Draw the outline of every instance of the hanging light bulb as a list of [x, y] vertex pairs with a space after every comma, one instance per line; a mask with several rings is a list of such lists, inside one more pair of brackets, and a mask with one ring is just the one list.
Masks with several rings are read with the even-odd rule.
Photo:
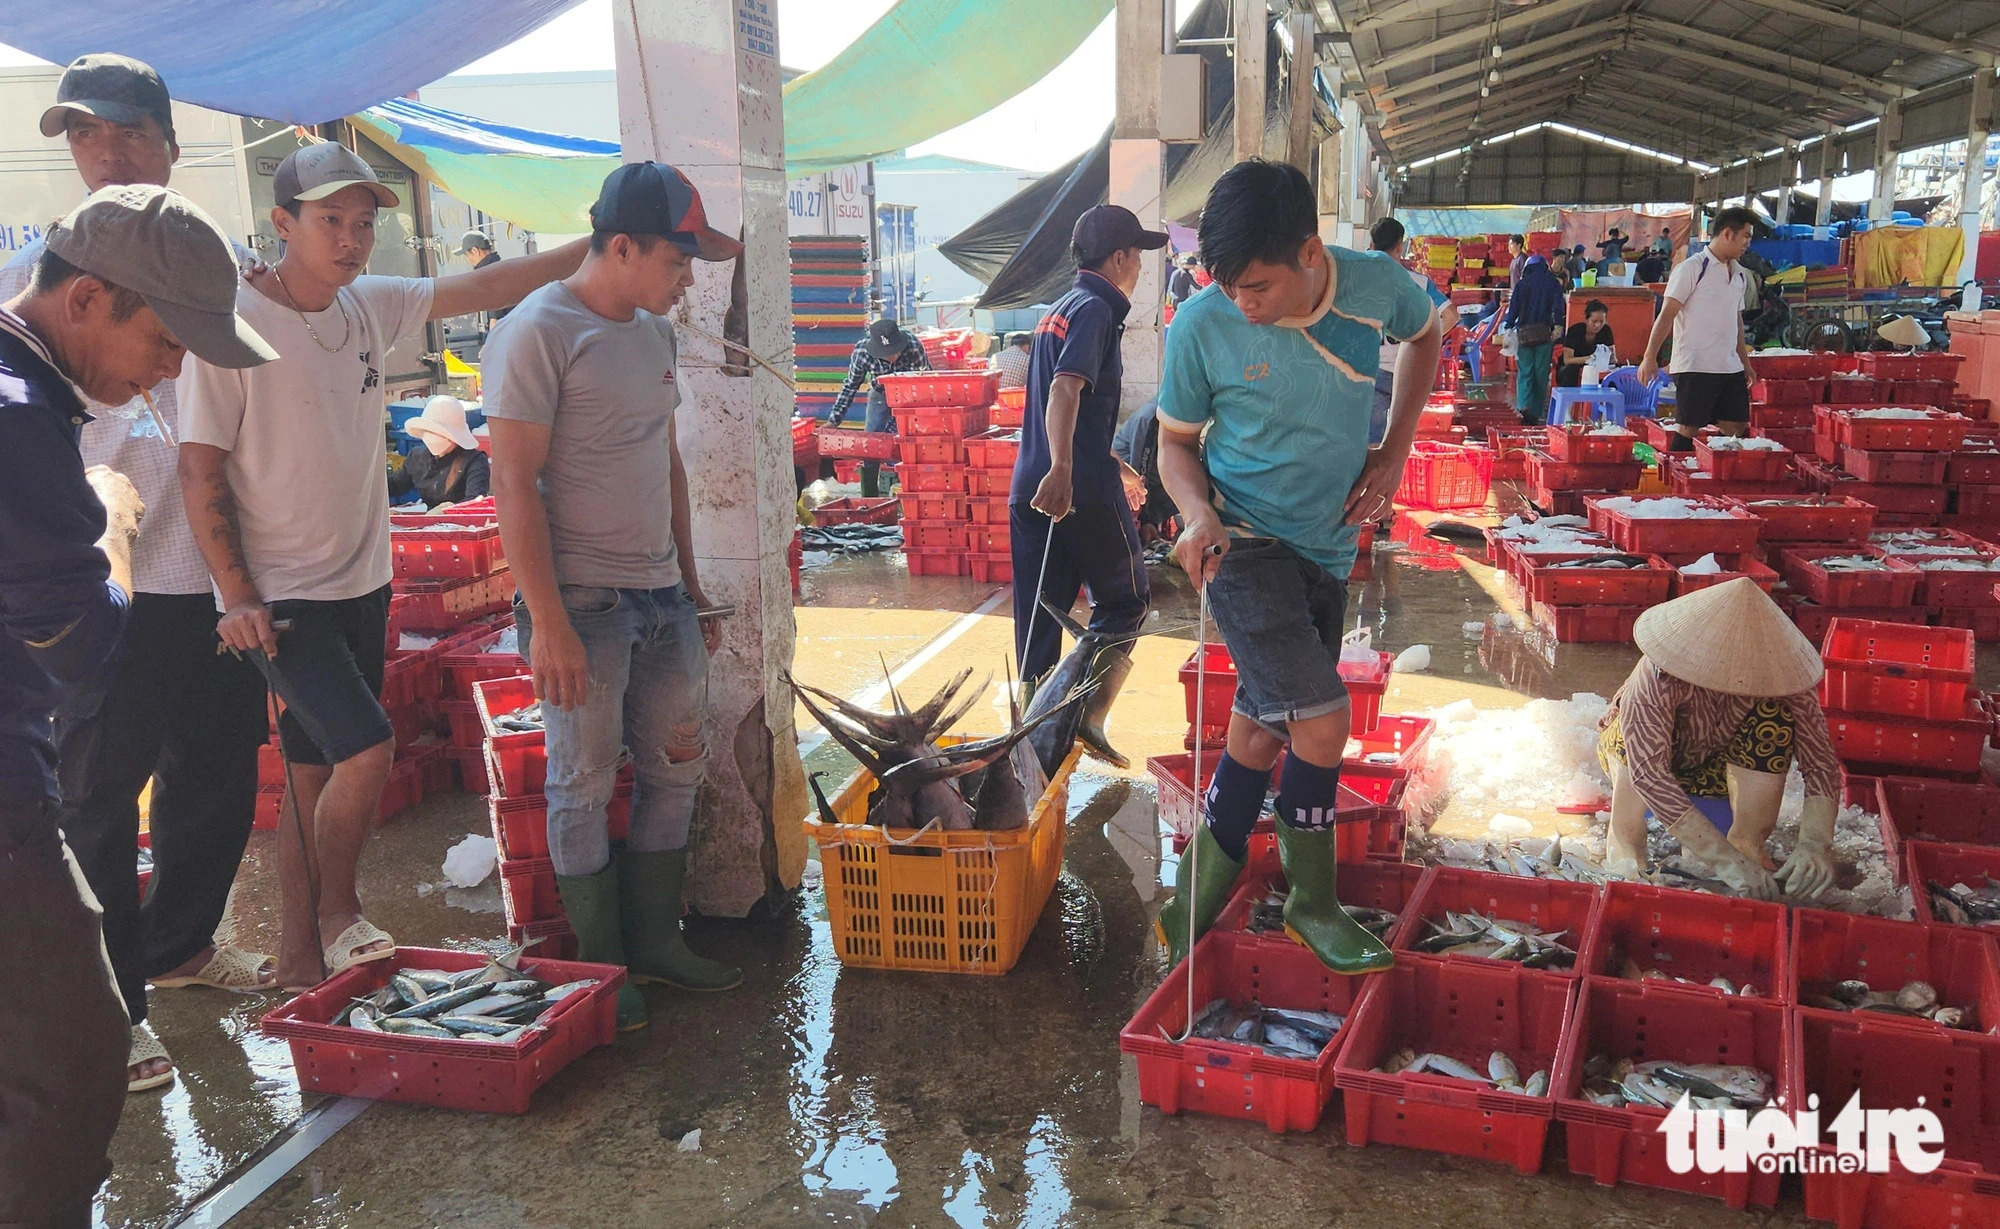
[[1486, 98], [1490, 96], [1490, 87], [1482, 83], [1479, 93], [1482, 98]]
[[1500, 84], [1502, 79], [1499, 69], [1496, 67], [1490, 70], [1487, 80], [1489, 84], [1494, 85]]
[[1499, 60], [1503, 55], [1503, 48], [1497, 41], [1492, 48], [1492, 57]]

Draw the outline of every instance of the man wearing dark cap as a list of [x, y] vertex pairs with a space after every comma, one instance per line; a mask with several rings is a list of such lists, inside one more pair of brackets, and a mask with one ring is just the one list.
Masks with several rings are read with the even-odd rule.
[[1090, 674], [1099, 684], [1088, 700], [1079, 739], [1090, 753], [1122, 768], [1128, 761], [1110, 745], [1104, 726], [1111, 705], [1130, 670], [1129, 638], [1136, 635], [1149, 605], [1149, 590], [1133, 506], [1144, 499], [1144, 481], [1112, 453], [1123, 379], [1120, 341], [1145, 254], [1168, 243], [1165, 232], [1145, 230], [1131, 211], [1113, 204], [1086, 210], [1074, 227], [1071, 248], [1080, 269], [1072, 289], [1051, 307], [1035, 328], [1021, 446], [1009, 491], [1016, 647], [1022, 679], [1039, 680], [1060, 656], [1061, 628], [1038, 604], [1067, 612], [1083, 589], [1092, 606], [1090, 630], [1122, 639], [1102, 650]]
[[[376, 210], [401, 204], [363, 159], [341, 145], [321, 141], [289, 154], [274, 172], [272, 224], [286, 248], [278, 265], [254, 275], [238, 294], [239, 309], [283, 356], [249, 374], [195, 361], [181, 384], [185, 413], [178, 461], [185, 509], [215, 584], [222, 642], [257, 661], [286, 707], [278, 727], [290, 784], [278, 847], [284, 923], [275, 977], [283, 988], [306, 988], [353, 964], [389, 957], [394, 941], [364, 918], [354, 882], [359, 855], [376, 818], [395, 746], [380, 699], [391, 566], [382, 430], [386, 355], [400, 340], [418, 334], [426, 321], [511, 305], [540, 285], [575, 270], [585, 241], [459, 275], [433, 279], [363, 276], [375, 241]], [[282, 640], [274, 625], [291, 623]]]
[[[149, 511], [131, 554], [134, 586], [121, 651], [89, 685], [61, 689], [54, 725], [66, 840], [104, 911], [104, 940], [132, 1023], [128, 1092], [164, 1087], [175, 1079], [171, 1061], [148, 1021], [147, 986], [205, 985], [245, 993], [276, 988], [272, 957], [213, 941], [254, 820], [257, 746], [268, 737], [261, 680], [249, 663], [215, 652], [216, 615], [207, 568], [186, 522], [175, 469], [180, 417], [175, 380], [162, 380], [147, 400], [129, 394], [110, 406], [91, 403], [79, 446], [85, 466], [105, 465], [129, 477]], [[167, 89], [152, 68], [127, 57], [92, 53], [68, 67], [40, 124], [44, 135], [64, 137], [87, 193], [125, 184], [166, 185], [177, 153]], [[26, 290], [45, 246], [37, 240], [0, 268], [0, 301]], [[139, 797], [153, 783], [148, 817], [154, 873], [143, 905], [136, 882]]]
[[228, 242], [211, 219], [182, 197], [156, 185], [127, 185], [101, 189], [49, 231], [28, 290], [0, 305], [0, 626], [0, 924], [9, 938], [0, 950], [0, 1225], [88, 1226], [94, 1192], [110, 1169], [106, 1153], [125, 1095], [129, 1026], [102, 940], [100, 912], [59, 832], [57, 761], [49, 730], [57, 685], [88, 686], [117, 644], [132, 585], [133, 545], [143, 504], [127, 478], [102, 466], [86, 470], [79, 452], [80, 429], [92, 419], [85, 404], [117, 405], [178, 374], [186, 351], [232, 369], [256, 365], [275, 355], [234, 312], [238, 273]]
[[[502, 535], [517, 585], [516, 619], [547, 729], [548, 842], [563, 906], [583, 959], [624, 965], [632, 974], [617, 1003], [620, 1029], [640, 1029], [648, 1018], [635, 982], [656, 982], [694, 991], [722, 991], [741, 983], [740, 970], [690, 951], [680, 929], [689, 826], [706, 766], [707, 669], [720, 634], [697, 576], [686, 473], [675, 435], [680, 392], [675, 329], [666, 317], [693, 282], [693, 260], [733, 261], [743, 245], [709, 225], [699, 193], [676, 168], [646, 161], [612, 172], [591, 212], [590, 254], [573, 276], [530, 294], [492, 334], [483, 366], [493, 452], [493, 485]], [[613, 856], [606, 815], [619, 766], [629, 759], [636, 777], [626, 843]]]
[[[853, 399], [864, 381], [871, 382], [863, 427], [870, 432], [894, 432], [897, 424], [881, 387], [872, 381], [882, 374], [931, 370], [925, 350], [914, 335], [905, 332], [894, 319], [882, 318], [871, 323], [863, 339], [855, 346], [846, 378], [828, 417], [829, 423], [837, 426], [843, 422]], [[861, 467], [862, 494], [868, 498], [878, 495], [879, 463], [867, 460]]]

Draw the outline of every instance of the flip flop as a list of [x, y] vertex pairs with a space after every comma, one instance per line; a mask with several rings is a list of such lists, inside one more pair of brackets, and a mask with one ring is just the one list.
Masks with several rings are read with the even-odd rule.
[[[364, 918], [353, 923], [340, 934], [333, 943], [322, 950], [327, 975], [331, 977], [353, 966], [391, 958], [395, 953], [395, 940]], [[389, 945], [375, 951], [365, 952], [360, 950], [379, 941]]]
[[150, 979], [154, 987], [164, 989], [194, 986], [205, 986], [241, 994], [258, 994], [279, 990], [275, 975], [276, 959], [270, 956], [251, 952], [229, 945], [218, 945], [210, 960], [194, 975]]
[[131, 1046], [128, 1058], [128, 1073], [132, 1068], [153, 1060], [165, 1060], [170, 1064], [167, 1070], [149, 1077], [135, 1078], [128, 1077], [128, 1093], [147, 1091], [164, 1087], [174, 1082], [176, 1074], [167, 1051], [147, 1024], [142, 1023], [131, 1027]]

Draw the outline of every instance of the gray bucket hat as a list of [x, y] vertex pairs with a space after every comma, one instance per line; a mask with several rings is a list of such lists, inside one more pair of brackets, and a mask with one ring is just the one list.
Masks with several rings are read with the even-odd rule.
[[239, 269], [227, 239], [214, 221], [187, 198], [156, 184], [110, 185], [93, 194], [45, 234], [47, 250], [82, 271], [139, 294], [190, 353], [220, 368], [246, 368], [278, 358], [277, 352], [236, 314]]

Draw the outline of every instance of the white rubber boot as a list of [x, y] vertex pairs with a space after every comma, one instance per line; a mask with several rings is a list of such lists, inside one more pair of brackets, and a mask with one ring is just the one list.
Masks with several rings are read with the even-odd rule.
[[1635, 785], [1628, 767], [1622, 758], [1608, 757], [1612, 771], [1612, 793], [1604, 868], [1609, 875], [1622, 879], [1635, 880], [1642, 878], [1648, 868], [1646, 806]]
[[1777, 868], [1765, 851], [1766, 842], [1777, 824], [1787, 775], [1761, 772], [1730, 764], [1726, 768], [1732, 816], [1728, 841], [1749, 859], [1769, 871]]

